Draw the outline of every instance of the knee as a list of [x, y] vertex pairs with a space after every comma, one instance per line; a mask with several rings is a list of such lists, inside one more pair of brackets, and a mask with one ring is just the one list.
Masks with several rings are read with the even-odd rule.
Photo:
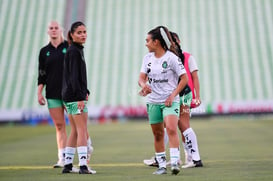
[[167, 127], [167, 132], [169, 136], [176, 135], [177, 133], [177, 127]]
[[157, 142], [162, 140], [163, 138], [164, 140], [164, 130], [162, 131], [158, 131], [154, 132], [154, 138], [156, 142], [157, 140]]
[[55, 126], [57, 131], [61, 131], [65, 130], [65, 124], [63, 123], [56, 123]]

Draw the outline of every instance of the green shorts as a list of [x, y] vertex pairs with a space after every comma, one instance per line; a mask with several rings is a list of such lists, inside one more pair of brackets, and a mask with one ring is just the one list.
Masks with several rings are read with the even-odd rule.
[[87, 113], [88, 112], [87, 105], [87, 101], [84, 101], [85, 106], [84, 107], [83, 111], [82, 111], [79, 109], [78, 108], [78, 102], [64, 102], [65, 108], [66, 106], [67, 113], [72, 115], [81, 114], [82, 112]]
[[192, 96], [192, 92], [187, 93], [186, 95], [180, 96], [180, 105], [184, 105], [190, 107], [191, 106]]
[[175, 116], [179, 117], [179, 111], [180, 111], [179, 107], [179, 103], [173, 102], [171, 107], [167, 107], [163, 104], [147, 104], [147, 110], [149, 122], [151, 124], [155, 124], [163, 122], [165, 116], [172, 115], [177, 115]]
[[53, 108], [64, 107], [64, 103], [63, 100], [59, 99], [47, 99], [48, 108], [51, 109], [49, 108]]

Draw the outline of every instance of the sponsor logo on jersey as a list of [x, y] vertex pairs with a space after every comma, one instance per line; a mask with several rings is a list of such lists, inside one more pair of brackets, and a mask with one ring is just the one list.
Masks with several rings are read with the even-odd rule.
[[168, 81], [168, 79], [153, 79], [153, 83], [167, 83]]

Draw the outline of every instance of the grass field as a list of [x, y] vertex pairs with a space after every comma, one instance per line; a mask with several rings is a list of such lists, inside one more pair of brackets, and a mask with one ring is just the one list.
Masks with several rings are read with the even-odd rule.
[[[151, 174], [156, 168], [147, 167], [142, 163], [143, 159], [151, 157], [154, 154], [152, 133], [147, 122], [143, 121], [134, 121], [119, 123], [111, 123], [102, 125], [96, 124], [90, 124], [88, 128], [93, 140], [95, 150], [91, 159], [91, 167], [97, 171], [97, 175], [61, 174], [61, 169], [53, 169], [52, 166], [57, 159], [56, 152], [55, 129], [50, 126], [38, 126], [34, 127], [24, 126], [0, 126], [0, 181], [10, 181], [17, 180], [24, 181], [63, 180], [67, 181], [71, 180], [75, 181], [88, 180], [110, 180], [114, 181], [127, 180], [132, 180], [155, 181], [166, 180], [205, 181], [220, 180], [224, 181], [247, 180], [259, 181], [264, 180], [273, 180], [273, 119], [239, 118], [227, 118], [199, 119], [192, 120], [191, 124], [197, 134], [198, 138], [200, 153], [204, 164], [204, 168], [184, 169], [176, 176], [170, 175], [170, 168], [167, 175], [156, 176]], [[74, 163], [78, 163], [77, 156]], [[183, 152], [181, 152], [183, 158]]]

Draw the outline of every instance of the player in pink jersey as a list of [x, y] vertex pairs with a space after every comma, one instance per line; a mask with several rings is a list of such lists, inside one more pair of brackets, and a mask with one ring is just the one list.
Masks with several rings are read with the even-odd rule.
[[191, 117], [190, 109], [197, 107], [201, 104], [200, 97], [200, 90], [198, 74], [198, 68], [196, 62], [194, 58], [191, 54], [186, 52], [182, 52], [180, 45], [180, 40], [177, 34], [172, 32], [171, 34], [173, 39], [177, 46], [177, 51], [179, 55], [186, 70], [188, 77], [188, 85], [192, 92], [180, 92], [180, 120], [178, 126], [181, 132], [183, 142], [185, 157], [185, 165], [181, 166], [183, 168], [202, 167], [203, 165], [200, 157], [197, 140], [196, 135], [194, 131], [190, 126], [190, 115]]

